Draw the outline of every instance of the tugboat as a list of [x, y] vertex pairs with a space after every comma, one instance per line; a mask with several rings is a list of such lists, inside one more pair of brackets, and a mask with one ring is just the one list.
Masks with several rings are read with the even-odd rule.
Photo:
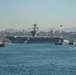
[[58, 43], [60, 42], [56, 42], [55, 45], [63, 45], [63, 42]]
[[70, 40], [69, 45], [76, 45], [76, 43], [75, 42], [71, 42]]
[[5, 47], [5, 43], [1, 41], [0, 42], [0, 47]]
[[59, 41], [54, 44], [56, 45], [63, 45], [64, 44], [61, 40], [57, 40]]

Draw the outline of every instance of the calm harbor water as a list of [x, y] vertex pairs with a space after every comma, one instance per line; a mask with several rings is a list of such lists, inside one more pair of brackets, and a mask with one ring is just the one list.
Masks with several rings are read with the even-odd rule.
[[7, 43], [6, 47], [0, 47], [0, 75], [76, 75], [76, 46], [74, 45], [62, 45], [46, 44], [10, 44], [12, 43], [8, 44]]

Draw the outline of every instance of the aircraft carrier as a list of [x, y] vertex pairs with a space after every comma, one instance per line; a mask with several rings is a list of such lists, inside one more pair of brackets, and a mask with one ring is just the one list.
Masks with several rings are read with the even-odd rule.
[[37, 29], [36, 31], [37, 27], [37, 24], [34, 24], [33, 30], [31, 32], [32, 36], [24, 36], [26, 37], [22, 36], [6, 36], [6, 38], [8, 38], [11, 42], [12, 43], [51, 43], [60, 42], [58, 41], [63, 42], [63, 39], [58, 37], [44, 36], [36, 36]]

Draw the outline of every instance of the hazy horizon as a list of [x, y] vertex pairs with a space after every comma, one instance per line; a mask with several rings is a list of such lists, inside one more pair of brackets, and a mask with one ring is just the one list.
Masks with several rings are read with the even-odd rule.
[[32, 27], [32, 26], [35, 22], [37, 23], [39, 28], [41, 29], [58, 28], [61, 26], [59, 25], [63, 25], [63, 28], [68, 28], [75, 27], [76, 23], [75, 18], [76, 20], [76, 0], [0, 0], [0, 31], [6, 29], [10, 28], [17, 29], [27, 29]]

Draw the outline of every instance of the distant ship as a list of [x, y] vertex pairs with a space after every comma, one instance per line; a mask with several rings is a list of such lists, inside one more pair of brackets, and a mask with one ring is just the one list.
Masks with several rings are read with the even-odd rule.
[[58, 37], [44, 36], [36, 36], [37, 28], [37, 24], [35, 23], [32, 31], [31, 32], [32, 36], [6, 36], [6, 38], [7, 38], [13, 43], [54, 43], [59, 41], [63, 42], [63, 39]]

